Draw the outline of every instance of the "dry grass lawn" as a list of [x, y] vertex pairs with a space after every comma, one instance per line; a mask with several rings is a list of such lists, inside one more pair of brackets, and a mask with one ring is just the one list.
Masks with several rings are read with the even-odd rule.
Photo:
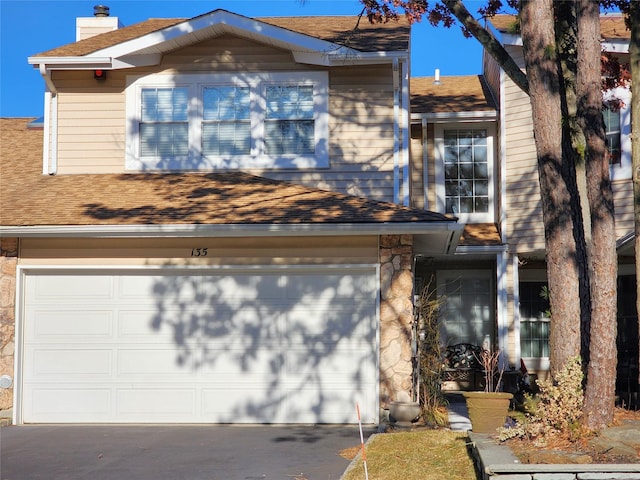
[[[413, 431], [378, 434], [366, 445], [367, 468], [370, 480], [476, 480], [476, 474], [473, 463], [467, 451], [468, 438], [464, 432], [454, 432], [443, 430], [417, 430]], [[345, 474], [342, 480], [365, 480], [365, 473], [361, 457], [356, 465]]]

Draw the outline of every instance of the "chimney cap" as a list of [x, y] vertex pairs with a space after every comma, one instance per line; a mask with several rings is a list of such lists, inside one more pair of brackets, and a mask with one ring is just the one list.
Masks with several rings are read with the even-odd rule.
[[104, 5], [98, 5], [94, 6], [94, 16], [97, 17], [108, 17], [109, 15], [109, 7]]

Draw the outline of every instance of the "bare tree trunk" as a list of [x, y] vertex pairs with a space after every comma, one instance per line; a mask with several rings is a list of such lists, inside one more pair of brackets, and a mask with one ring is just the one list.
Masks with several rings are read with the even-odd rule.
[[600, 15], [598, 2], [591, 0], [577, 0], [578, 61], [577, 76], [578, 118], [586, 143], [585, 154], [588, 198], [591, 214], [590, 223], [592, 244], [590, 250], [591, 322], [587, 378], [583, 411], [583, 424], [593, 431], [607, 426], [613, 420], [617, 358], [616, 338], [617, 334], [617, 260], [614, 210], [608, 158], [606, 152], [604, 121], [602, 115], [601, 74]]
[[528, 0], [522, 2], [521, 15], [521, 28], [524, 56], [529, 84], [533, 123], [537, 155], [547, 255], [547, 272], [550, 290], [550, 300], [552, 315], [550, 334], [550, 360], [552, 373], [561, 369], [569, 358], [580, 355], [580, 295], [578, 266], [576, 260], [576, 244], [573, 231], [574, 225], [572, 200], [569, 187], [565, 180], [563, 158], [563, 122], [561, 104], [560, 79], [555, 52], [554, 9], [553, 0]]
[[558, 65], [560, 73], [560, 92], [563, 121], [563, 171], [572, 200], [573, 232], [576, 245], [576, 256], [575, 261], [577, 266], [580, 297], [580, 352], [585, 369], [588, 362], [591, 318], [590, 267], [589, 254], [592, 244], [590, 222], [590, 208], [587, 191], [586, 165], [584, 156], [586, 141], [581, 127], [578, 121], [578, 104], [576, 87], [578, 64], [576, 52], [578, 51], [577, 20], [576, 4], [575, 0], [554, 1], [556, 49], [558, 56]]

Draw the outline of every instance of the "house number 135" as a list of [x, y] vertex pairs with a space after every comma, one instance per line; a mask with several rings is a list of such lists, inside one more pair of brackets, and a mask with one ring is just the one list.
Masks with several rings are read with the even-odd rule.
[[208, 250], [205, 246], [205, 248], [193, 248], [191, 251], [191, 257], [198, 257], [207, 256], [208, 254]]

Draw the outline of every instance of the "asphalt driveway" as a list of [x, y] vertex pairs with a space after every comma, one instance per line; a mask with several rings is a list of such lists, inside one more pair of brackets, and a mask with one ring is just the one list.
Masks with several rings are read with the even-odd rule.
[[[13, 426], [0, 428], [0, 480], [77, 480], [81, 479], [102, 480], [163, 480], [328, 480], [339, 479], [350, 461], [338, 455], [342, 449], [360, 446], [358, 426], [96, 426], [43, 425], [39, 426]], [[365, 429], [365, 439], [375, 431], [371, 426]]]

